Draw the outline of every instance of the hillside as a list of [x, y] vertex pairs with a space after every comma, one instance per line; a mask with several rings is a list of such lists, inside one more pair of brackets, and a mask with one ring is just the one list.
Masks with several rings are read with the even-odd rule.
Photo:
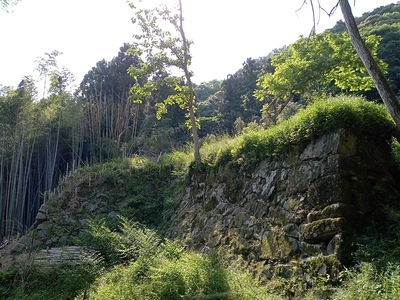
[[[400, 299], [399, 231], [400, 227], [400, 155], [399, 132], [374, 88], [374, 84], [344, 30], [340, 21], [335, 27], [320, 34], [304, 37], [261, 58], [248, 58], [241, 69], [223, 79], [197, 85], [189, 92], [190, 78], [175, 78], [164, 67], [159, 70], [145, 63], [139, 55], [140, 37], [132, 44], [124, 44], [112, 61], [100, 60], [86, 75], [75, 91], [68, 90], [70, 73], [56, 68], [58, 50], [48, 54], [40, 62], [48, 68], [49, 89], [39, 98], [36, 83], [31, 77], [24, 77], [17, 88], [0, 86], [0, 299], [22, 300], [117, 299], [159, 300], [196, 299], [245, 300], [262, 299]], [[400, 7], [398, 3], [378, 8], [356, 19], [365, 43], [388, 78], [395, 94], [400, 95]], [[199, 133], [200, 155], [193, 158], [190, 130], [199, 127]], [[149, 77], [145, 70], [157, 70]], [[174, 46], [175, 39], [165, 43]], [[188, 122], [188, 106], [192, 117]]]
[[[138, 57], [126, 54], [131, 44], [124, 44], [110, 61], [101, 60], [87, 72], [79, 86], [73, 91], [66, 87], [71, 86], [71, 77], [62, 70], [51, 69], [51, 61], [57, 61], [59, 53], [55, 51], [42, 58], [42, 63], [48, 63], [54, 77], [49, 81], [49, 89], [42, 100], [37, 91], [43, 88], [31, 77], [24, 77], [16, 88], [0, 86], [0, 186], [1, 209], [0, 214], [0, 240], [19, 232], [24, 232], [34, 223], [36, 215], [43, 201], [43, 195], [57, 186], [60, 178], [81, 167], [137, 155], [155, 158], [178, 149], [183, 150], [191, 140], [190, 132], [185, 124], [185, 112], [177, 105], [170, 106], [167, 113], [161, 120], [157, 120], [156, 110], [167, 97], [173, 95], [173, 91], [165, 86], [155, 91], [140, 103], [132, 103], [130, 89], [136, 80], [127, 73], [128, 66], [138, 65]], [[351, 69], [344, 78], [352, 74], [361, 75], [357, 82], [348, 88], [339, 88], [330, 80], [325, 80], [321, 74], [329, 74], [329, 70], [320, 70], [330, 60], [330, 48], [325, 48], [325, 58], [318, 60], [314, 55], [319, 52], [307, 45], [307, 53], [299, 56], [308, 59], [297, 64], [299, 72], [290, 72], [282, 78], [291, 78], [290, 83], [297, 83], [293, 97], [288, 102], [283, 100], [292, 87], [283, 85], [282, 95], [270, 96], [258, 82], [262, 76], [273, 73], [278, 64], [272, 64], [272, 58], [290, 46], [278, 49], [262, 58], [247, 58], [242, 67], [233, 74], [228, 74], [224, 80], [215, 80], [196, 86], [198, 120], [200, 124], [199, 137], [206, 140], [211, 136], [240, 134], [246, 127], [266, 128], [286, 119], [322, 95], [361, 94], [374, 101], [380, 101], [375, 90], [368, 90], [372, 83], [364, 84], [367, 79], [353, 53], [337, 54], [334, 63], [345, 62], [339, 66], [332, 64], [329, 68], [340, 69], [350, 64]], [[378, 34], [383, 39], [375, 38], [378, 56], [382, 65], [387, 64], [388, 76], [397, 94], [399, 79], [399, 25], [398, 21], [399, 5], [394, 4], [366, 14], [359, 21], [365, 35]], [[319, 62], [317, 69], [306, 70], [302, 65], [311, 65], [315, 60]], [[256, 90], [260, 96], [265, 93], [266, 97], [256, 97]], [[348, 42], [345, 50], [352, 50]], [[288, 66], [286, 70], [294, 70], [294, 66]], [[328, 40], [323, 36], [318, 40]]]
[[[266, 299], [319, 299], [326, 296], [341, 299], [339, 295], [351, 285], [356, 272], [343, 276], [344, 267], [361, 267], [369, 264], [362, 276], [382, 275], [382, 280], [393, 280], [384, 270], [390, 265], [395, 275], [400, 271], [396, 263], [398, 253], [397, 246], [381, 255], [395, 240], [398, 227], [399, 171], [396, 163], [399, 153], [391, 138], [394, 128], [384, 108], [361, 99], [338, 98], [318, 102], [288, 121], [268, 130], [251, 130], [232, 140], [213, 141], [203, 146], [204, 163], [190, 166], [190, 154], [179, 152], [161, 157], [156, 161], [136, 157], [79, 169], [66, 177], [55, 191], [48, 194], [30, 231], [6, 250], [11, 252], [10, 257], [2, 250], [2, 261], [15, 259], [14, 266], [0, 273], [0, 294], [5, 299], [111, 299], [191, 299], [195, 296], [212, 299]], [[90, 257], [84, 264], [70, 265], [67, 261], [76, 259], [72, 245]], [[390, 300], [399, 282], [394, 281], [391, 287], [374, 287], [369, 293], [385, 293]], [[64, 250], [64, 265], [45, 261]], [[38, 285], [42, 280], [51, 281], [52, 285]], [[248, 284], [239, 286], [238, 280]]]

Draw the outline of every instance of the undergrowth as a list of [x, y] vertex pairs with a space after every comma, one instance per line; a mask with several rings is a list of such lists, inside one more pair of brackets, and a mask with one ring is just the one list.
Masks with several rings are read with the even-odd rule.
[[55, 265], [40, 265], [28, 264], [22, 267], [12, 267], [6, 271], [0, 273], [0, 299], [21, 300], [65, 300], [72, 299], [77, 296], [80, 292], [85, 290], [101, 273], [101, 266], [95, 265]]
[[[162, 300], [174, 299], [217, 299], [221, 300], [286, 299], [283, 295], [296, 294], [297, 299], [400, 299], [400, 250], [398, 246], [400, 222], [400, 211], [396, 208], [387, 209], [388, 226], [384, 236], [371, 238], [366, 235], [359, 240], [359, 249], [355, 256], [355, 267], [344, 271], [341, 275], [341, 286], [333, 286], [323, 282], [317, 287], [311, 287], [307, 292], [303, 286], [297, 291], [288, 291], [289, 285], [280, 277], [267, 282], [253, 276], [248, 270], [228, 263], [222, 256], [213, 251], [203, 254], [186, 250], [184, 246], [176, 242], [161, 238], [153, 228], [160, 228], [168, 222], [168, 215], [174, 211], [179, 203], [177, 196], [185, 187], [184, 180], [191, 171], [260, 162], [264, 159], [290, 151], [300, 151], [311, 141], [325, 134], [341, 128], [348, 130], [357, 135], [367, 138], [377, 137], [389, 141], [394, 133], [395, 127], [384, 106], [368, 102], [361, 98], [341, 97], [333, 99], [317, 101], [293, 117], [269, 129], [246, 129], [242, 135], [235, 138], [210, 136], [202, 141], [201, 153], [203, 163], [193, 165], [193, 154], [189, 146], [185, 151], [176, 151], [158, 158], [134, 157], [110, 161], [100, 166], [90, 166], [78, 171], [73, 177], [83, 175], [80, 184], [81, 190], [89, 190], [96, 182], [113, 192], [106, 199], [127, 198], [127, 205], [119, 211], [121, 216], [112, 225], [104, 218], [93, 219], [86, 234], [79, 236], [80, 244], [92, 247], [101, 253], [104, 259], [104, 265], [65, 266], [59, 265], [46, 266], [28, 265], [24, 268], [12, 268], [0, 273], [0, 299], [119, 299]], [[400, 167], [400, 145], [392, 140], [392, 154]], [[331, 296], [320, 296], [320, 291], [329, 291]]]
[[[157, 239], [156, 234], [128, 220], [122, 220], [122, 225], [119, 232], [105, 232], [107, 236], [112, 235], [113, 243], [120, 254], [129, 254], [129, 262], [116, 265], [97, 279], [95, 283], [90, 288], [75, 299], [81, 299], [84, 293], [88, 299], [148, 300], [207, 299], [231, 300], [280, 299], [267, 291], [258, 281], [253, 278], [249, 272], [243, 269], [229, 267], [222, 257], [215, 250], [205, 255], [185, 250], [183, 245], [175, 241]], [[132, 248], [132, 251], [125, 251]]]

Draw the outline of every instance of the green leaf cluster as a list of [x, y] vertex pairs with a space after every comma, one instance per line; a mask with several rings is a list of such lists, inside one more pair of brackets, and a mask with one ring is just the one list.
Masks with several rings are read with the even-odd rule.
[[[257, 82], [260, 89], [255, 92], [255, 97], [260, 100], [266, 99], [269, 95], [284, 100], [294, 95], [300, 95], [308, 93], [329, 91], [332, 85], [343, 91], [367, 91], [374, 87], [373, 83], [361, 61], [350, 42], [350, 39], [347, 33], [341, 34], [335, 34], [328, 31], [321, 34], [315, 35], [309, 38], [301, 38], [297, 41], [273, 57], [271, 63], [275, 68], [274, 73], [268, 73], [260, 77]], [[374, 57], [376, 58], [378, 46], [381, 39], [378, 36], [372, 35], [366, 38], [365, 42]], [[384, 70], [387, 66], [383, 61], [378, 59], [378, 63]]]
[[133, 23], [140, 29], [140, 33], [134, 35], [135, 41], [127, 53], [139, 57], [139, 62], [137, 66], [133, 65], [128, 68], [128, 72], [136, 81], [131, 90], [131, 100], [138, 103], [142, 102], [144, 98], [151, 96], [153, 92], [166, 85], [174, 90], [174, 94], [169, 96], [162, 102], [157, 104], [157, 118], [160, 119], [167, 111], [168, 106], [176, 104], [183, 110], [188, 110], [187, 105], [191, 91], [187, 85], [185, 85], [184, 76], [171, 75], [171, 72], [175, 74], [179, 71], [186, 72], [191, 63], [191, 57], [185, 48], [189, 48], [191, 42], [187, 40], [185, 41], [177, 34], [173, 33], [180, 33], [179, 20], [179, 15], [164, 5], [159, 7], [151, 9], [136, 9]]

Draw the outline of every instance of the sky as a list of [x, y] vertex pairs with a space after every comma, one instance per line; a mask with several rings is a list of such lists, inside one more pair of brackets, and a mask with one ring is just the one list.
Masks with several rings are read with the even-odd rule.
[[[46, 52], [57, 50], [63, 53], [58, 59], [59, 65], [68, 68], [74, 75], [78, 85], [84, 75], [102, 59], [110, 60], [118, 54], [119, 49], [122, 45], [133, 41], [134, 26], [131, 22], [133, 11], [124, 0], [22, 0], [8, 13], [0, 11], [0, 85], [16, 87], [24, 75], [34, 75], [37, 64], [35, 60], [39, 57], [43, 57]], [[199, 83], [217, 79], [224, 79], [228, 75], [236, 72], [247, 58], [256, 58], [268, 55], [272, 50], [293, 43], [301, 36], [308, 36], [313, 25], [310, 3], [301, 7], [304, 0], [182, 0], [183, 10], [185, 19], [184, 26], [187, 38], [194, 42], [191, 48], [192, 58], [193, 82]], [[380, 6], [398, 2], [387, 0], [356, 0], [350, 0], [354, 15], [359, 16]], [[317, 33], [329, 28], [342, 18], [339, 8], [331, 18], [325, 14], [321, 14], [317, 24]], [[319, 0], [327, 11], [336, 5], [337, 0]], [[146, 5], [153, 6], [158, 0], [143, 0]], [[174, 3], [178, 0], [164, 0], [165, 3]]]

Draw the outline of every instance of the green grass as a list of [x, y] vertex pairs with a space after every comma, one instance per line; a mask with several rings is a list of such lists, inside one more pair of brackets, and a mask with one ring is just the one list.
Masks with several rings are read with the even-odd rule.
[[384, 300], [400, 299], [400, 266], [398, 263], [394, 265], [392, 264], [388, 264], [385, 270], [380, 273], [372, 263], [361, 263], [355, 268], [347, 272], [347, 279], [337, 292], [333, 295], [332, 300], [351, 300], [355, 299], [362, 300], [373, 300], [377, 299]]
[[[229, 164], [256, 163], [268, 158], [292, 151], [302, 151], [308, 143], [327, 133], [340, 129], [345, 129], [360, 137], [385, 139], [389, 141], [395, 132], [396, 127], [384, 105], [366, 101], [363, 97], [341, 96], [332, 98], [318, 100], [288, 119], [275, 126], [265, 129], [258, 127], [246, 128], [241, 135], [234, 138], [226, 136], [218, 137], [214, 136], [206, 137], [203, 141], [201, 148], [202, 164], [193, 167], [198, 169], [223, 166]], [[193, 160], [192, 147], [188, 147], [185, 151], [179, 151], [165, 155], [164, 162], [169, 161], [178, 167], [180, 174], [186, 174]], [[400, 147], [395, 145], [394, 150]], [[400, 153], [398, 149], [396, 153]]]
[[[135, 249], [130, 254], [135, 254], [128, 263], [118, 264], [98, 278], [87, 292], [89, 299], [97, 300], [106, 299], [154, 300], [201, 299], [229, 300], [282, 299], [270, 293], [256, 280], [244, 269], [230, 267], [220, 255], [212, 251], [207, 254], [201, 254], [190, 251], [185, 251], [183, 246], [176, 242], [165, 240], [161, 243], [153, 240], [150, 242], [149, 236], [156, 236], [147, 229], [140, 227], [139, 231], [145, 230], [146, 234], [138, 234], [138, 224], [126, 221], [120, 233], [115, 233], [113, 240], [115, 245], [124, 245], [123, 249]], [[81, 299], [82, 295], [76, 298]], [[122, 238], [124, 242], [120, 243]], [[133, 234], [129, 234], [130, 230]]]
[[[400, 299], [400, 250], [398, 246], [400, 222], [400, 209], [392, 208], [387, 210], [388, 220], [387, 232], [381, 239], [363, 236], [358, 240], [360, 247], [356, 254], [355, 268], [342, 273], [340, 284], [322, 281], [319, 286], [304, 288], [301, 280], [277, 278], [264, 283], [243, 267], [235, 266], [215, 253], [201, 254], [186, 250], [183, 245], [161, 238], [152, 228], [160, 228], [168, 222], [168, 217], [176, 208], [179, 203], [179, 194], [185, 187], [184, 179], [193, 172], [246, 164], [253, 164], [289, 151], [301, 151], [310, 141], [342, 127], [363, 138], [378, 138], [390, 141], [394, 132], [395, 127], [384, 106], [368, 102], [361, 98], [338, 97], [329, 100], [317, 101], [291, 118], [270, 129], [249, 128], [236, 138], [210, 136], [202, 141], [201, 155], [203, 160], [201, 164], [193, 165], [193, 153], [190, 145], [183, 151], [175, 151], [158, 158], [135, 157], [115, 160], [99, 165], [82, 168], [70, 176], [79, 183], [79, 193], [86, 193], [84, 197], [90, 197], [94, 186], [103, 188], [111, 209], [115, 199], [126, 199], [128, 205], [118, 211], [122, 217], [111, 223], [102, 217], [92, 221], [86, 235], [81, 237], [81, 244], [92, 246], [103, 254], [106, 271], [100, 266], [53, 266], [49, 267], [29, 265], [22, 269], [12, 268], [0, 273], [0, 299], [82, 299], [85, 293], [91, 299], [164, 299], [218, 299], [222, 300], [271, 299], [285, 299], [284, 295], [294, 295], [295, 299], [327, 299], [320, 293], [331, 294], [333, 299]], [[400, 145], [392, 140], [392, 154], [400, 167]], [[332, 287], [338, 290], [332, 294]]]
[[72, 266], [68, 265], [37, 265], [29, 264], [19, 268], [13, 267], [5, 271], [0, 273], [0, 299], [21, 300], [68, 300], [73, 298], [90, 286], [90, 285], [100, 273], [101, 267], [93, 265]]
[[323, 100], [317, 101], [301, 111], [289, 119], [275, 126], [265, 130], [249, 131], [240, 136], [228, 146], [219, 150], [217, 154], [212, 157], [213, 159], [205, 162], [215, 166], [219, 166], [231, 162], [259, 162], [269, 157], [279, 155], [291, 151], [301, 151], [311, 141], [327, 133], [329, 133], [341, 128], [348, 130], [354, 134], [361, 137], [377, 137], [389, 140], [393, 135], [395, 131], [395, 125], [384, 106], [369, 102], [362, 98], [344, 96]]

